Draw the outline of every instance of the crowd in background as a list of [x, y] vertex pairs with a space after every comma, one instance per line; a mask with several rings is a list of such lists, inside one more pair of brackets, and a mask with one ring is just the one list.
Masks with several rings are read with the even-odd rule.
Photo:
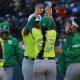
[[52, 7], [53, 11], [53, 15], [52, 13], [54, 19], [56, 23], [57, 29], [57, 31], [61, 31], [59, 30], [64, 29], [64, 22], [69, 18], [72, 16], [78, 16], [80, 13], [80, 6], [79, 2], [80, 2], [79, 0], [10, 0], [4, 1], [6, 0], [0, 0], [0, 13], [1, 11], [0, 16], [0, 21], [5, 20], [9, 21], [11, 25], [12, 35], [13, 33], [13, 35], [18, 37], [18, 35], [15, 35], [16, 33], [19, 34], [19, 33], [23, 26], [24, 27], [26, 25], [27, 21], [27, 19], [30, 13], [31, 14], [34, 10], [34, 6], [39, 3], [45, 4], [44, 5], [44, 6], [48, 5]]

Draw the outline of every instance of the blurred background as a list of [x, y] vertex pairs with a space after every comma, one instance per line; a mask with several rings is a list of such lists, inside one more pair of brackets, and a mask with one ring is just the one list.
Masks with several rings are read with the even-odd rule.
[[28, 16], [32, 13], [34, 12], [34, 8], [36, 4], [41, 3], [45, 5], [45, 6], [48, 5], [52, 7], [53, 11], [53, 12], [52, 14], [54, 19], [56, 23], [57, 29], [57, 31], [61, 31], [59, 30], [64, 29], [64, 24], [63, 24], [65, 20], [66, 20], [70, 17], [75, 16], [79, 16], [80, 12], [80, 0], [0, 0], [0, 21], [6, 20], [10, 22], [11, 27], [11, 31], [14, 36], [18, 38], [21, 38], [20, 32], [23, 26], [24, 27], [26, 25]]

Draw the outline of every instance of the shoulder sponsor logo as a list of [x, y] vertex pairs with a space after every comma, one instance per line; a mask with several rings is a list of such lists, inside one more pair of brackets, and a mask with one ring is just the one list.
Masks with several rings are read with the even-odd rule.
[[8, 40], [8, 44], [12, 44], [12, 41], [10, 40]]
[[46, 34], [46, 37], [52, 37], [54, 35], [50, 34]]
[[80, 44], [76, 44], [78, 45], [72, 45], [72, 48], [76, 48], [80, 47]]

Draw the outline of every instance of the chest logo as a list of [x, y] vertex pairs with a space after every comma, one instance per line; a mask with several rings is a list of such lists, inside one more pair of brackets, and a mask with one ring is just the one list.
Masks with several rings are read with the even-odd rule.
[[12, 41], [10, 40], [8, 40], [8, 44], [12, 44]]

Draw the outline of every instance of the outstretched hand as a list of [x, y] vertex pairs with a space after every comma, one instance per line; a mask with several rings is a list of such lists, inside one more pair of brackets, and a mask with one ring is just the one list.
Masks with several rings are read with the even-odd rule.
[[40, 15], [40, 14], [42, 10], [41, 10], [43, 6], [41, 5], [43, 4], [39, 4], [35, 6], [34, 16], [35, 15], [36, 16]]
[[48, 7], [45, 8], [45, 12], [46, 16], [47, 16], [52, 19], [52, 8], [48, 6]]

